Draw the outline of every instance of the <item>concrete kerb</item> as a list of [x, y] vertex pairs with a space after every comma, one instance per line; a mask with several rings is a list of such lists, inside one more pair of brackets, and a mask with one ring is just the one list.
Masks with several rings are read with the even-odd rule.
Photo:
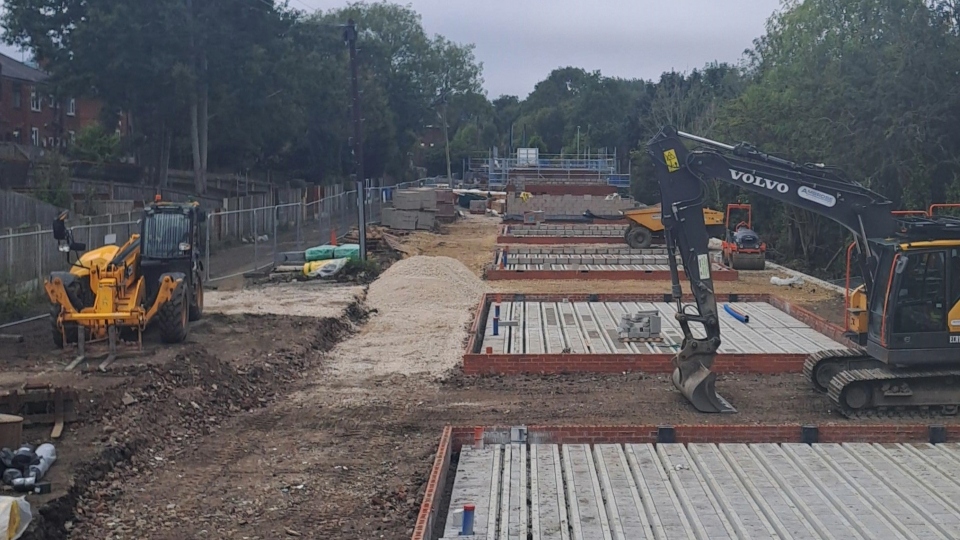
[[[739, 443], [925, 443], [935, 444], [960, 441], [960, 424], [876, 424], [830, 423], [819, 425], [792, 423], [777, 424], [731, 425], [716, 424], [682, 425], [525, 425], [525, 444], [594, 444]], [[453, 481], [450, 471], [453, 456], [458, 455], [463, 446], [475, 444], [479, 439], [484, 444], [511, 444], [516, 426], [475, 426], [453, 425], [443, 428], [414, 532], [411, 540], [432, 540], [438, 537], [432, 534], [438, 523], [438, 515], [445, 510], [444, 492]]]
[[[504, 375], [582, 373], [610, 373], [640, 371], [648, 373], [673, 373], [672, 354], [625, 354], [619, 353], [597, 354], [511, 354], [491, 353], [481, 350], [486, 323], [494, 302], [562, 302], [672, 302], [668, 294], [542, 294], [484, 293], [470, 330], [470, 335], [463, 358], [463, 370], [465, 375]], [[712, 370], [720, 374], [770, 374], [801, 373], [806, 354], [719, 354]], [[765, 302], [844, 346], [852, 347], [856, 345], [843, 336], [844, 329], [773, 294], [742, 294], [717, 294], [717, 302]], [[695, 301], [690, 295], [684, 295], [684, 302]]]

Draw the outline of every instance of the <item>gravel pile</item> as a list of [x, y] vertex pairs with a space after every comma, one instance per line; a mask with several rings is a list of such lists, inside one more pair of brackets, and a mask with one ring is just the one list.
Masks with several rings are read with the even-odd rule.
[[377, 376], [395, 373], [440, 375], [460, 362], [470, 323], [480, 295], [490, 290], [479, 278], [457, 260], [447, 257], [416, 256], [396, 262], [369, 287], [367, 305], [377, 311], [360, 333], [337, 346], [332, 367], [341, 372]]

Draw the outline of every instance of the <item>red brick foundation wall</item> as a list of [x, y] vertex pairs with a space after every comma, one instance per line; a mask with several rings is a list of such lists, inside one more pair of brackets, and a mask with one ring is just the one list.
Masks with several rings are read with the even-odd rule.
[[[527, 440], [532, 443], [553, 444], [572, 444], [657, 443], [658, 425], [577, 425], [561, 426], [535, 425], [527, 426]], [[673, 425], [676, 443], [802, 443], [802, 425], [798, 423], [778, 424], [742, 425]], [[929, 441], [929, 424], [878, 424], [832, 423], [817, 426], [819, 443], [867, 442], [874, 443], [913, 443]], [[454, 451], [458, 451], [464, 445], [473, 445], [474, 433], [478, 426], [453, 426], [451, 443]], [[510, 428], [506, 426], [484, 426], [485, 440], [488, 444], [499, 435], [509, 437]], [[960, 440], [960, 424], [946, 425], [947, 441]]]
[[[463, 370], [466, 375], [496, 375], [583, 373], [611, 373], [639, 371], [647, 373], [672, 373], [674, 368], [671, 362], [673, 354], [549, 354], [535, 355], [470, 353], [463, 356]], [[801, 373], [806, 354], [726, 354], [717, 356], [711, 371], [720, 374], [739, 373], [764, 374]]]
[[767, 302], [800, 321], [808, 325], [819, 332], [842, 344], [853, 347], [856, 345], [843, 336], [845, 329], [824, 319], [801, 307], [792, 304], [786, 300], [777, 296], [769, 295]]
[[452, 450], [452, 428], [448, 426], [443, 430], [437, 452], [429, 478], [412, 538], [412, 540], [431, 540], [434, 526], [441, 511], [441, 501], [446, 483], [448, 470], [450, 465]]

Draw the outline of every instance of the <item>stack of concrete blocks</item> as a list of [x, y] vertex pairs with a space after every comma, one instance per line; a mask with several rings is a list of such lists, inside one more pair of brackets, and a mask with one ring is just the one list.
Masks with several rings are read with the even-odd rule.
[[469, 210], [471, 214], [485, 214], [487, 209], [487, 200], [484, 199], [480, 200], [471, 200], [470, 203]]
[[455, 203], [455, 195], [452, 189], [443, 188], [441, 189], [436, 189], [436, 220], [445, 223], [451, 222], [456, 218]]
[[633, 199], [616, 196], [576, 195], [534, 195], [524, 201], [517, 192], [508, 192], [506, 199], [506, 214], [511, 215], [522, 215], [527, 212], [542, 211], [548, 216], [581, 216], [585, 211], [589, 211], [596, 215], [607, 216], [614, 216], [619, 215], [620, 211], [635, 208], [639, 206]]
[[660, 337], [661, 327], [661, 320], [658, 311], [655, 310], [651, 311], [642, 311], [635, 313], [622, 315], [617, 329], [620, 340], [656, 340], [663, 339]]
[[438, 190], [434, 188], [414, 188], [394, 191], [393, 197], [393, 207], [382, 209], [382, 224], [390, 228], [404, 230], [428, 230], [433, 229], [438, 211]]

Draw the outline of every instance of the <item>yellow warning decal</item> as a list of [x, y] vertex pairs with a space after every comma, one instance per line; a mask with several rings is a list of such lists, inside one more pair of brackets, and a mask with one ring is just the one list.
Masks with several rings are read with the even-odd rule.
[[680, 168], [677, 156], [675, 150], [670, 149], [663, 152], [668, 171], [672, 173], [676, 171]]

